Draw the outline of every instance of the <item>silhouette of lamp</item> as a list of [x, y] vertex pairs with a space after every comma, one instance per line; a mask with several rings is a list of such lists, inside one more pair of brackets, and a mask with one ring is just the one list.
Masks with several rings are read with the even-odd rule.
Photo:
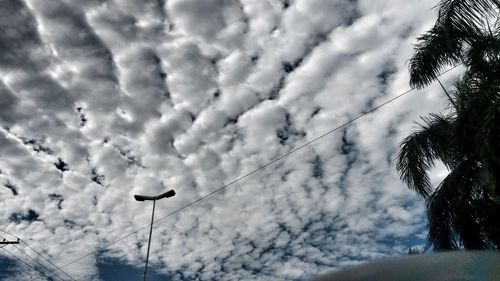
[[156, 201], [164, 198], [168, 198], [172, 197], [176, 194], [174, 190], [170, 190], [168, 191], [163, 193], [155, 196], [135, 195], [134, 194], [134, 198], [138, 201], [153, 201], [153, 207], [151, 220], [149, 237], [145, 267], [144, 276], [144, 281], [146, 281], [146, 277], [147, 273], [148, 263], [150, 248], [151, 239], [154, 220], [154, 216], [155, 206]]

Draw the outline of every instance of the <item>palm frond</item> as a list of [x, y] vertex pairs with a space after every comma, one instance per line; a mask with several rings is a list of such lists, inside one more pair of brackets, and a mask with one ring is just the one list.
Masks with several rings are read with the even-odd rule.
[[[482, 188], [479, 184], [469, 177], [476, 177], [476, 171], [471, 171], [474, 169], [469, 169], [470, 171], [459, 171], [460, 174], [455, 173], [454, 176], [460, 177], [462, 186], [455, 186], [455, 193], [459, 194], [458, 199], [452, 211], [452, 225], [454, 230], [458, 235], [460, 241], [464, 248], [469, 249], [489, 249], [487, 235], [483, 232], [483, 227], [481, 223], [484, 219], [480, 217], [478, 209], [482, 207], [481, 204], [483, 195]], [[466, 174], [471, 172], [475, 174], [472, 175]], [[455, 183], [450, 184], [457, 184], [455, 179]], [[454, 180], [450, 180], [451, 183]]]
[[436, 190], [429, 198], [426, 205], [429, 224], [428, 242], [437, 250], [450, 250], [459, 248], [460, 244], [469, 249], [484, 249], [488, 248], [488, 240], [483, 232], [480, 224], [481, 218], [477, 210], [477, 203], [483, 196], [483, 188], [480, 183], [476, 180], [481, 169], [477, 162], [470, 160], [464, 160], [444, 179]]
[[480, 30], [484, 24], [485, 19], [496, 16], [496, 9], [500, 8], [500, 0], [476, 0], [472, 1], [468, 0], [442, 0], [438, 5], [438, 22], [443, 23], [455, 30], [460, 30], [474, 33], [476, 31]]
[[481, 122], [477, 124], [476, 134], [478, 135], [477, 139], [478, 139], [479, 152], [482, 159], [489, 162], [495, 162], [500, 161], [500, 149], [499, 145], [500, 125], [500, 106], [497, 101], [489, 104], [489, 106], [483, 108], [483, 113], [481, 117]]
[[479, 37], [484, 36], [485, 24], [489, 18], [495, 17], [500, 7], [500, 0], [443, 0], [437, 5], [438, 11], [438, 18], [432, 29], [423, 35], [417, 38], [417, 43], [415, 46], [415, 54], [410, 60], [409, 71], [410, 69], [410, 85], [413, 87], [421, 88], [431, 83], [447, 65], [455, 65], [462, 62], [464, 53], [469, 46]]
[[483, 228], [485, 233], [489, 239], [491, 244], [491, 248], [495, 249], [500, 250], [500, 223], [499, 225], [500, 217], [500, 204], [496, 202], [489, 196], [485, 196], [482, 203], [480, 208], [477, 209], [480, 213], [481, 220], [481, 224]]
[[463, 115], [462, 112], [468, 108], [479, 98], [481, 98], [481, 90], [483, 82], [481, 78], [475, 73], [470, 71], [466, 71], [462, 77], [455, 82], [454, 88], [451, 92], [454, 103], [457, 105], [456, 112], [457, 115]]
[[417, 43], [414, 48], [415, 53], [410, 60], [409, 68], [410, 76], [410, 83], [411, 87], [422, 88], [430, 84], [440, 73], [448, 65], [455, 65], [461, 63], [464, 42], [461, 38], [450, 33], [450, 32], [444, 25], [435, 25], [431, 30], [417, 38]]
[[452, 92], [454, 102], [457, 106], [455, 122], [455, 134], [457, 137], [457, 148], [469, 158], [482, 159], [485, 163], [498, 161], [495, 159], [500, 159], [500, 144], [498, 140], [500, 139], [500, 108], [499, 91], [498, 86], [485, 85], [484, 81], [482, 77], [478, 77], [475, 72], [468, 70], [461, 80], [456, 83], [456, 90]]
[[454, 190], [448, 190], [452, 187], [448, 185], [440, 185], [429, 198], [426, 203], [429, 230], [428, 235], [428, 243], [427, 247], [431, 246], [437, 251], [458, 249], [459, 246], [456, 240], [456, 236], [453, 231], [452, 220], [450, 211], [453, 207], [453, 203], [448, 196]]
[[465, 55], [465, 62], [471, 72], [477, 75], [481, 75], [483, 78], [483, 83], [490, 84], [499, 77], [500, 47], [500, 36], [487, 34], [483, 34], [478, 36], [469, 43], [469, 48]]
[[425, 124], [419, 124], [420, 129], [404, 139], [401, 144], [396, 167], [402, 180], [407, 184], [409, 188], [415, 191], [421, 196], [425, 198], [431, 194], [432, 188], [427, 171], [434, 166], [434, 159], [439, 159], [445, 163], [448, 167], [453, 167], [457, 161], [453, 149], [452, 139], [449, 134], [452, 130], [449, 118], [439, 115], [432, 115], [428, 118], [422, 118]]

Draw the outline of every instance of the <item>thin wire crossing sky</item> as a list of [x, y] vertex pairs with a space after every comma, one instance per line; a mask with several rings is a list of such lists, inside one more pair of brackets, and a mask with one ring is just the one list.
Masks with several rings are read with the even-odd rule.
[[[394, 160], [401, 140], [412, 131], [419, 116], [448, 110], [439, 84], [415, 92], [340, 128], [312, 145], [301, 146], [408, 90], [407, 62], [412, 54], [416, 36], [427, 30], [435, 21], [434, 1], [372, 1], [324, 0], [278, 1], [172, 0], [164, 1], [102, 0], [80, 1], [10, 0], [0, 7], [0, 42], [0, 229], [22, 238], [19, 248], [54, 270], [34, 249], [77, 280], [117, 280], [142, 278], [149, 232], [136, 231], [150, 223], [151, 205], [135, 201], [133, 194], [158, 194], [173, 188], [177, 196], [157, 202], [155, 218], [170, 217], [155, 224], [150, 255], [151, 280], [304, 280], [339, 267], [381, 257], [405, 254], [409, 248], [423, 245], [427, 233], [423, 202], [403, 185], [396, 173]], [[40, 277], [21, 262], [0, 249], [1, 280], [27, 280]], [[443, 85], [448, 88], [463, 70], [461, 66], [442, 76]], [[438, 166], [431, 172], [433, 183], [439, 182], [446, 168]], [[245, 177], [204, 200], [195, 201], [241, 177]], [[36, 263], [11, 246], [7, 249], [26, 262]], [[292, 151], [291, 157], [285, 157], [249, 176], [244, 176]], [[128, 238], [102, 249], [129, 234]], [[62, 279], [72, 279], [58, 271]]]

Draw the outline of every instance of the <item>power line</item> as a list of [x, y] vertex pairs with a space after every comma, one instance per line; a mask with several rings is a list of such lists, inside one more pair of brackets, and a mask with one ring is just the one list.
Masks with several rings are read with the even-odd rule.
[[0, 232], [1, 232], [10, 236], [15, 237], [13, 238], [18, 239], [20, 238], [9, 233], [4, 230], [0, 230]]
[[[52, 273], [58, 270], [65, 274], [67, 276], [71, 279], [75, 281], [77, 280], [60, 268], [47, 258], [39, 252], [32, 247], [25, 241], [24, 240], [3, 230], [0, 230], [0, 232], [1, 232], [16, 238], [37, 254], [49, 263], [56, 268], [56, 270], [52, 270], [47, 268], [44, 266], [48, 271]], [[58, 275], [54, 274], [55, 275], [59, 278], [61, 279]], [[29, 257], [33, 259], [32, 257], [28, 255]], [[17, 249], [21, 251], [19, 248]]]
[[[416, 89], [416, 87], [412, 87], [404, 92], [373, 108], [360, 114], [356, 117], [334, 128], [286, 153], [279, 156], [267, 163], [242, 176], [239, 177], [234, 180], [195, 200], [172, 212], [161, 218], [154, 221], [153, 224], [161, 221], [184, 210], [185, 209], [209, 197], [246, 178], [292, 154], [312, 144], [338, 130], [377, 110], [394, 101], [402, 97]], [[103, 246], [59, 267], [63, 268], [79, 261], [93, 254], [109, 247], [151, 226], [151, 224], [148, 224], [120, 238], [108, 243], [107, 245]], [[435, 77], [439, 77], [463, 64], [461, 63], [450, 68]]]
[[[77, 280], [74, 278], [65, 271], [63, 270], [59, 267], [53, 263], [47, 258], [34, 249], [28, 244], [23, 240], [21, 238], [21, 242], [25, 244], [26, 246], [32, 250], [37, 254], [48, 262], [58, 270], [65, 274], [67, 276], [71, 279], [75, 281]], [[53, 272], [56, 270], [53, 270], [49, 272]]]
[[18, 247], [14, 245], [13, 246], [22, 253], [27, 256], [36, 263], [51, 273], [59, 279], [63, 281], [65, 280], [63, 279], [48, 268], [44, 265], [28, 254], [24, 251]]
[[2, 249], [11, 255], [19, 261], [20, 261], [26, 265], [27, 266], [34, 270], [35, 272], [41, 276], [46, 278], [46, 280], [51, 280], [53, 279], [47, 276], [42, 272], [40, 271], [35, 267], [29, 264], [14, 254], [8, 250], [2, 247]]

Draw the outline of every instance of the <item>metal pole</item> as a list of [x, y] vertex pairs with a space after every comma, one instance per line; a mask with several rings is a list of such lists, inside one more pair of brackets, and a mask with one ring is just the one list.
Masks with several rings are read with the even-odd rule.
[[151, 220], [150, 231], [148, 244], [147, 253], [145, 268], [144, 275], [144, 281], [146, 281], [147, 272], [148, 264], [148, 260], [149, 256], [150, 248], [151, 239], [153, 226], [154, 218], [155, 204], [156, 200], [157, 199], [153, 200], [153, 207]]

